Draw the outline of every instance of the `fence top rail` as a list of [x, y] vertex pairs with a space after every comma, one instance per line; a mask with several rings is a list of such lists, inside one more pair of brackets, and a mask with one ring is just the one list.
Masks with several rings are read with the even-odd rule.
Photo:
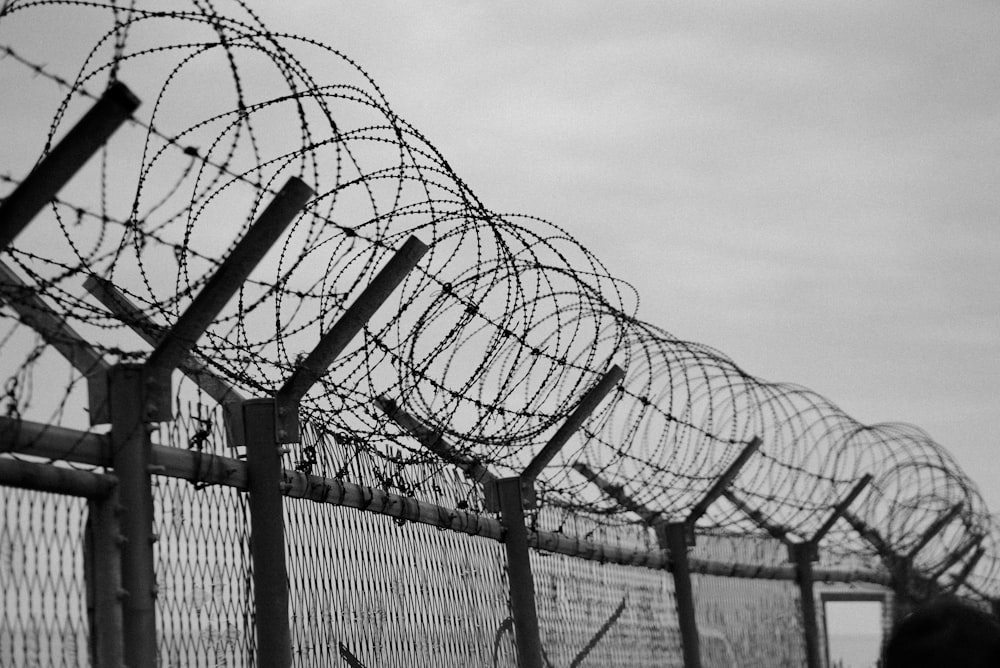
[[[286, 469], [283, 473], [283, 493], [286, 497], [352, 508], [498, 541], [503, 541], [504, 531], [498, 519], [459, 509], [449, 508], [367, 486]], [[107, 436], [8, 418], [0, 418], [0, 451], [105, 467], [111, 464], [110, 443]], [[197, 483], [227, 486], [242, 490], [247, 490], [247, 464], [242, 460], [161, 445], [153, 445], [152, 458], [157, 474]], [[600, 562], [670, 571], [669, 559], [663, 550], [640, 550], [623, 548], [574, 537], [558, 532], [529, 530], [529, 544], [537, 550]], [[690, 570], [697, 574], [750, 579], [795, 580], [794, 565], [764, 565], [728, 562], [692, 557], [689, 561]], [[816, 581], [887, 583], [889, 575], [876, 569], [818, 569], [814, 571]], [[37, 465], [54, 468], [50, 463]]]

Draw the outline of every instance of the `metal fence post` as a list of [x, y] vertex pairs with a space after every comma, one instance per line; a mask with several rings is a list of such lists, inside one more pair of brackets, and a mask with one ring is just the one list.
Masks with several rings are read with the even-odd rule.
[[262, 668], [287, 668], [291, 663], [291, 641], [289, 623], [289, 598], [284, 536], [283, 500], [281, 491], [282, 473], [279, 448], [275, 440], [275, 403], [273, 399], [252, 399], [243, 403], [243, 425], [246, 442], [253, 570], [255, 627], [257, 632], [257, 667]]
[[685, 522], [670, 522], [662, 525], [658, 530], [663, 532], [662, 542], [666, 547], [670, 561], [675, 588], [675, 598], [682, 643], [682, 649], [685, 668], [701, 668], [700, 643], [696, 617], [693, 589], [688, 558], [688, 541], [689, 525]]
[[803, 630], [805, 638], [807, 668], [822, 668], [819, 637], [819, 630], [814, 588], [813, 560], [816, 554], [816, 544], [811, 542], [788, 543], [789, 559], [795, 564], [795, 581], [799, 588], [803, 622]]
[[788, 550], [789, 560], [795, 567], [795, 581], [799, 588], [806, 649], [807, 668], [823, 668], [819, 630], [814, 588], [814, 572], [813, 563], [819, 559], [818, 545], [839, 519], [848, 514], [848, 508], [871, 482], [873, 477], [867, 473], [855, 484], [847, 495], [833, 507], [832, 511], [810, 539], [802, 542], [789, 541], [787, 528], [774, 523], [766, 518], [761, 512], [753, 508], [731, 490], [724, 492], [725, 498], [771, 535], [785, 544]]
[[501, 522], [505, 530], [504, 541], [507, 557], [510, 596], [518, 664], [518, 668], [543, 668], [542, 649], [535, 600], [534, 582], [530, 562], [528, 538], [523, 505], [522, 484], [520, 476], [497, 479], [497, 492], [501, 513]]
[[105, 497], [89, 497], [84, 554], [85, 576], [87, 588], [90, 656], [91, 664], [96, 668], [119, 668], [124, 667], [122, 597], [120, 527], [118, 513], [119, 500], [117, 490], [113, 491]]
[[122, 550], [122, 582], [124, 590], [123, 619], [125, 664], [137, 668], [157, 665], [157, 646], [155, 608], [156, 587], [153, 546], [156, 537], [153, 532], [154, 510], [150, 476], [151, 442], [145, 419], [146, 405], [146, 380], [142, 365], [120, 364], [111, 368], [109, 382], [111, 421], [110, 435], [113, 467], [119, 480], [119, 499], [121, 504]]

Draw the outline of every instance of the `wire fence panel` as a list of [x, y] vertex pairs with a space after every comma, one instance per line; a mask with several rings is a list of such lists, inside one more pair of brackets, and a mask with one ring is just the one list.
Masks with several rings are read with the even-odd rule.
[[0, 486], [0, 665], [12, 668], [40, 668], [44, 666], [75, 668], [89, 664], [89, 633], [87, 611], [87, 594], [84, 575], [84, 527], [87, 515], [86, 499]]
[[534, 554], [532, 560], [542, 637], [547, 659], [555, 666], [603, 666], [614, 665], [644, 667], [680, 665], [680, 646], [671, 578], [664, 572], [581, 560], [559, 555]]
[[794, 583], [786, 581], [729, 578], [720, 576], [698, 575], [693, 578], [703, 660], [707, 666], [739, 666], [743, 668], [796, 668], [806, 665], [805, 648], [798, 589]]
[[293, 664], [299, 666], [350, 665], [348, 656], [366, 666], [398, 666], [431, 665], [450, 666], [487, 665], [512, 666], [510, 642], [500, 632], [508, 615], [501, 545], [487, 539], [465, 536], [418, 524], [401, 525], [391, 519], [349, 509], [316, 505], [304, 500], [287, 504], [289, 572], [291, 587]]
[[245, 494], [233, 488], [214, 486], [201, 489], [186, 481], [157, 477], [154, 488], [157, 521], [156, 566], [158, 593], [155, 601], [159, 634], [159, 651], [163, 668], [175, 668], [185, 666], [248, 666], [253, 653], [251, 567], [248, 549], [249, 530]]

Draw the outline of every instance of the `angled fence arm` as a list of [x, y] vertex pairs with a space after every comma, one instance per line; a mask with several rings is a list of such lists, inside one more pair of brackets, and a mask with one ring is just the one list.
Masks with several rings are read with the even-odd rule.
[[909, 564], [904, 558], [894, 552], [885, 540], [870, 526], [850, 511], [844, 511], [843, 516], [857, 533], [873, 547], [885, 566], [889, 570], [891, 578], [891, 587], [894, 593], [893, 602], [892, 618], [894, 623], [898, 623], [911, 609], [913, 602], [908, 587], [909, 573], [910, 569]]
[[255, 267], [305, 206], [313, 194], [312, 189], [296, 177], [291, 177], [265, 208], [174, 324], [162, 337], [146, 361], [146, 367], [150, 376], [149, 401], [153, 417], [163, 420], [171, 418], [169, 397], [171, 372], [181, 364], [209, 325], [243, 284]]
[[647, 526], [654, 527], [662, 522], [662, 516], [658, 513], [647, 508], [630, 497], [621, 486], [610, 483], [584, 463], [577, 461], [571, 467], [579, 473], [622, 507], [627, 510], [639, 516]]
[[[543, 469], [547, 466], [574, 433], [578, 430], [605, 398], [625, 376], [625, 371], [614, 364], [601, 378], [598, 382], [585, 393], [576, 407], [542, 449], [530, 462], [521, 475], [524, 486], [534, 492], [534, 482]], [[530, 505], [534, 505], [534, 494], [528, 495]]]
[[723, 496], [750, 519], [759, 527], [764, 530], [772, 537], [784, 543], [788, 544], [788, 529], [767, 519], [762, 512], [752, 507], [730, 489], [723, 491]]
[[873, 529], [851, 511], [844, 511], [843, 516], [857, 533], [874, 548], [879, 557], [885, 562], [887, 567], [892, 567], [894, 561], [900, 559], [892, 550], [884, 539]]
[[6, 249], [27, 225], [89, 159], [131, 115], [139, 105], [139, 101], [123, 83], [117, 82], [111, 84], [98, 100], [56, 145], [35, 167], [18, 187], [0, 203], [0, 249]]
[[410, 236], [339, 319], [321, 338], [319, 344], [299, 363], [275, 396], [277, 408], [277, 437], [280, 442], [296, 442], [299, 437], [298, 409], [300, 400], [311, 387], [320, 380], [333, 362], [419, 262], [429, 248], [416, 237]]
[[33, 329], [50, 345], [54, 348], [82, 375], [87, 378], [89, 419], [92, 425], [109, 422], [107, 383], [107, 373], [110, 367], [101, 354], [86, 341], [37, 294], [37, 290], [24, 283], [10, 267], [0, 260], [0, 303], [6, 303], [24, 323]]
[[979, 535], [972, 540], [967, 541], [967, 543], [947, 557], [941, 565], [928, 578], [936, 582], [949, 570], [968, 555], [972, 551], [980, 546], [984, 539], [983, 535]]
[[832, 528], [838, 520], [842, 518], [849, 508], [871, 482], [873, 478], [870, 474], [865, 474], [852, 488], [848, 494], [836, 505], [830, 515], [810, 539], [810, 542], [816, 545], [821, 541]]
[[447, 441], [440, 432], [433, 430], [408, 413], [393, 400], [378, 396], [374, 402], [377, 407], [399, 426], [442, 460], [459, 468], [469, 478], [482, 486], [486, 510], [497, 513], [500, 509], [496, 488], [497, 476], [481, 461], [462, 452]]
[[971, 558], [955, 576], [948, 587], [949, 591], [954, 592], [961, 586], [966, 583], [967, 579], [983, 556], [985, 556], [986, 550], [983, 546], [979, 546]]
[[[111, 281], [91, 274], [84, 283], [84, 288], [121, 322], [127, 325], [148, 344], [155, 348], [160, 344], [167, 332], [167, 327], [157, 324], [141, 309], [130, 300]], [[221, 405], [232, 402], [241, 402], [247, 399], [239, 390], [213, 371], [193, 354], [188, 353], [180, 358], [178, 368], [204, 392]]]
[[743, 467], [761, 446], [761, 438], [755, 437], [745, 445], [736, 458], [719, 477], [704, 496], [691, 510], [688, 516], [687, 521], [692, 528], [689, 534], [689, 541], [693, 534], [693, 526], [707, 511], [712, 504], [716, 501], [733, 482]]
[[[215, 373], [195, 355], [188, 353], [181, 358], [178, 368], [204, 392], [222, 406], [228, 441], [232, 447], [245, 444], [245, 434], [243, 428], [242, 403], [248, 399], [227, 381]], [[91, 274], [84, 283], [84, 288], [121, 322], [127, 325], [141, 338], [153, 347], [160, 344], [168, 328], [157, 324], [141, 309], [129, 300], [119, 289], [106, 279]]]
[[946, 513], [932, 522], [922, 534], [915, 544], [905, 556], [908, 561], [912, 561], [922, 549], [928, 545], [932, 539], [941, 533], [961, 512], [963, 508], [963, 503], [957, 503], [950, 508]]

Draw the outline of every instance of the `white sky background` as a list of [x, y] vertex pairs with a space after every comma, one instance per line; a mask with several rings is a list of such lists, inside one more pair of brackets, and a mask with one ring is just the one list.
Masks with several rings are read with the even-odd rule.
[[717, 347], [747, 371], [766, 380], [795, 382], [823, 394], [862, 422], [911, 422], [945, 445], [979, 486], [991, 509], [1000, 509], [1000, 456], [1000, 224], [1000, 4], [993, 2], [628, 2], [340, 2], [300, 0], [254, 7], [272, 27], [320, 39], [348, 54], [372, 75], [396, 110], [434, 143], [489, 208], [536, 215], [563, 226], [641, 294], [640, 316], [678, 336]]

